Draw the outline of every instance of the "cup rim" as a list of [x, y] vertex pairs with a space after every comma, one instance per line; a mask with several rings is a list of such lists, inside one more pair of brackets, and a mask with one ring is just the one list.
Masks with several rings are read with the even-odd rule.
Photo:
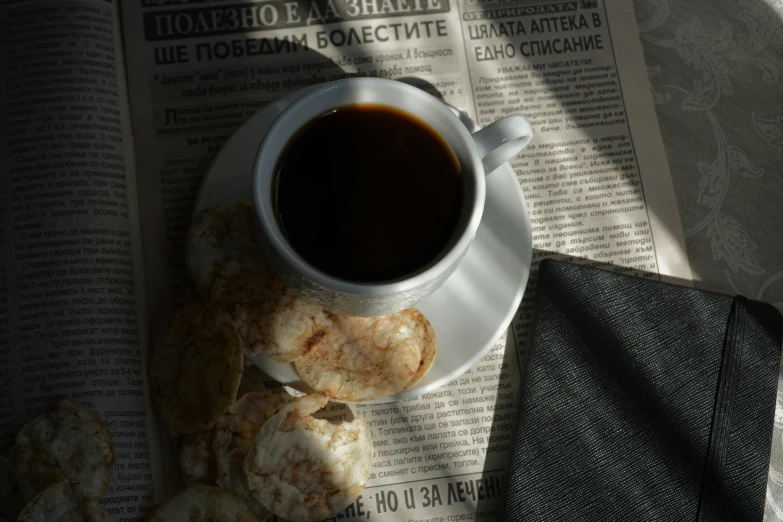
[[[305, 278], [316, 284], [335, 291], [351, 294], [380, 296], [409, 291], [436, 279], [459, 260], [467, 250], [477, 231], [482, 217], [486, 194], [485, 175], [479, 154], [471, 134], [455, 113], [443, 102], [422, 90], [409, 84], [388, 79], [363, 77], [338, 80], [320, 85], [293, 102], [272, 123], [261, 142], [256, 153], [252, 176], [252, 197], [255, 217], [267, 241], [267, 247], [272, 249]], [[420, 269], [394, 279], [374, 282], [353, 281], [333, 276], [320, 270], [299, 255], [287, 241], [278, 224], [271, 203], [271, 179], [266, 182], [261, 178], [265, 167], [273, 172], [281, 149], [271, 158], [264, 154], [264, 149], [275, 134], [288, 123], [293, 114], [314, 103], [328, 90], [347, 88], [396, 89], [410, 96], [415, 96], [431, 105], [433, 109], [452, 121], [457, 133], [468, 149], [467, 153], [475, 196], [464, 229], [448, 250]], [[352, 104], [347, 103], [336, 106], [326, 106], [315, 110], [308, 121], [329, 110]], [[412, 113], [394, 101], [372, 102]], [[286, 145], [302, 126], [287, 131], [285, 138]], [[413, 115], [429, 124], [427, 120], [419, 115]]]

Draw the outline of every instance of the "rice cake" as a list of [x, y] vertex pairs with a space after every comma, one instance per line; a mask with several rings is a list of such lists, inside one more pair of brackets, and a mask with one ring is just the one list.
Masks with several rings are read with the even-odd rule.
[[216, 484], [216, 464], [215, 455], [212, 448], [215, 432], [214, 427], [207, 430], [193, 434], [189, 434], [184, 436], [180, 446], [180, 474], [183, 481], [188, 485], [198, 483], [212, 485]]
[[209, 297], [213, 282], [226, 263], [233, 260], [260, 270], [264, 269], [265, 265], [256, 227], [252, 204], [248, 201], [236, 200], [224, 202], [202, 211], [194, 221], [188, 232], [186, 242], [186, 263], [190, 276], [203, 296]]
[[257, 500], [274, 514], [291, 522], [317, 521], [329, 518], [355, 501], [367, 482], [372, 463], [372, 445], [370, 429], [360, 415], [350, 422], [334, 423], [310, 415], [327, 404], [327, 398], [319, 395], [307, 395], [294, 401], [267, 421], [256, 436], [246, 457], [244, 467], [250, 490]]
[[230, 262], [223, 269], [213, 285], [212, 300], [230, 315], [244, 342], [245, 355], [251, 357], [261, 353], [281, 362], [293, 361], [324, 341], [325, 334], [331, 322], [331, 315], [321, 307], [303, 298], [271, 272], [260, 273], [238, 263]]
[[10, 450], [11, 468], [17, 484], [13, 497], [19, 509], [47, 487], [63, 481], [76, 482], [78, 492], [84, 497], [102, 498], [112, 479], [115, 463], [114, 443], [111, 433], [96, 413], [69, 399], [60, 399], [40, 415], [23, 426], [16, 436], [15, 443]]
[[410, 382], [406, 385], [405, 389], [409, 389], [423, 379], [427, 374], [433, 365], [437, 352], [437, 339], [433, 328], [429, 320], [418, 310], [412, 309], [417, 325], [423, 325], [422, 340], [422, 353], [419, 367]]
[[255, 500], [248, 487], [244, 469], [244, 461], [251, 443], [265, 422], [293, 399], [283, 388], [261, 392], [245, 394], [224, 413], [218, 420], [215, 427], [216, 432], [213, 447], [217, 464], [217, 485], [223, 488], [232, 490], [247, 501]]
[[[217, 466], [215, 454], [213, 450], [213, 442], [215, 434], [215, 427], [208, 430], [184, 436], [180, 444], [180, 474], [185, 484], [193, 484], [197, 483], [215, 485], [217, 477]], [[245, 363], [237, 394], [239, 398], [248, 393], [261, 392], [266, 390], [265, 380], [270, 379], [254, 365]]]
[[326, 332], [324, 342], [318, 344], [294, 362], [295, 369], [304, 382], [318, 392], [332, 399], [353, 402], [373, 400], [398, 393], [412, 381], [422, 366], [422, 350], [425, 340], [432, 331], [426, 318], [415, 309], [407, 309], [400, 312], [383, 316], [367, 317], [331, 316], [332, 325]]
[[150, 385], [153, 403], [163, 422], [176, 432], [183, 434], [194, 433], [211, 428], [222, 412], [235, 401], [243, 370], [242, 342], [229, 316], [219, 308], [212, 305], [196, 304], [187, 307], [178, 313], [169, 324], [156, 345], [150, 360]]

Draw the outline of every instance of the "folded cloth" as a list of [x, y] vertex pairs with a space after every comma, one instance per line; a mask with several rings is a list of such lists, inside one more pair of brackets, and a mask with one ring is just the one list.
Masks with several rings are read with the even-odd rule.
[[546, 259], [539, 265], [539, 284], [531, 344], [508, 477], [504, 521], [762, 521], [783, 331], [783, 319], [775, 308], [764, 303]]

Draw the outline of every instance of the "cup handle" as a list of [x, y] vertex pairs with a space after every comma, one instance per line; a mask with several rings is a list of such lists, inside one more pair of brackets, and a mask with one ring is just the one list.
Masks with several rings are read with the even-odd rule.
[[477, 147], [478, 153], [482, 159], [485, 175], [491, 173], [512, 158], [528, 145], [533, 136], [533, 130], [528, 120], [524, 116], [513, 114], [498, 120], [472, 134]]

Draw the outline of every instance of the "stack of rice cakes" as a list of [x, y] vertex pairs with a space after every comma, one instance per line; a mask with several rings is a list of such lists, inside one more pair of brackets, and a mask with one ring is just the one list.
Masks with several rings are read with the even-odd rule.
[[[415, 308], [384, 316], [365, 318], [340, 316], [302, 298], [264, 266], [250, 202], [234, 200], [203, 211], [188, 233], [187, 265], [193, 281], [208, 302], [186, 307], [172, 320], [154, 348], [150, 364], [150, 379], [155, 409], [170, 429], [181, 436], [180, 472], [188, 487], [155, 510], [148, 519], [152, 522], [211, 519], [263, 522], [270, 512], [292, 522], [328, 519], [354, 502], [365, 486], [372, 466], [372, 435], [363, 417], [346, 405], [347, 419], [335, 422], [323, 417], [327, 402], [365, 402], [393, 395], [419, 382], [431, 368], [437, 349], [435, 334], [427, 318]], [[282, 387], [266, 389], [263, 374], [252, 365], [245, 366], [244, 356], [263, 354], [280, 362], [291, 364], [313, 393], [294, 398]]]

